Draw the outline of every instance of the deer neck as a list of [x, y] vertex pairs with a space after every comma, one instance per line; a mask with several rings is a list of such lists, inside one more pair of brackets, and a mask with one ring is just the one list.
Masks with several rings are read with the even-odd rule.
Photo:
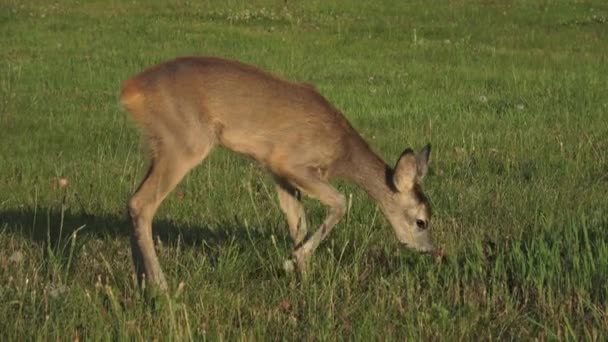
[[369, 146], [361, 137], [359, 141], [355, 141], [352, 145], [352, 147], [346, 173], [344, 172], [343, 177], [353, 182], [362, 188], [375, 200], [382, 206], [390, 197], [393, 192], [389, 185], [392, 177], [392, 170]]

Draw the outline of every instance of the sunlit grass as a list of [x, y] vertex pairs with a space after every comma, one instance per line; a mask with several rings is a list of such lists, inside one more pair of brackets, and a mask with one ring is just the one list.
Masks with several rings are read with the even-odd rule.
[[[607, 339], [608, 216], [605, 195], [608, 184], [607, 63], [607, 4], [589, 1], [463, 3], [414, 1], [354, 2], [231, 1], [225, 2], [60, 2], [6, 2], [0, 5], [0, 222], [0, 332], [1, 340], [130, 339], [254, 339], [356, 339], [421, 340], [450, 339]], [[442, 263], [400, 248], [374, 203], [360, 190], [341, 181], [335, 184], [353, 200], [347, 216], [315, 254], [310, 280], [300, 286], [280, 269], [291, 248], [286, 224], [278, 208], [271, 179], [262, 170], [243, 158], [218, 150], [188, 176], [158, 211], [154, 225], [158, 253], [172, 290], [152, 302], [139, 293], [132, 271], [126, 201], [145, 172], [146, 162], [138, 133], [118, 105], [119, 82], [153, 63], [186, 54], [227, 56], [255, 64], [288, 78], [312, 83], [341, 110], [390, 164], [405, 147], [433, 143], [432, 167], [424, 185], [434, 205], [433, 235], [446, 254]], [[317, 202], [305, 201], [311, 227], [322, 220], [325, 210]]]

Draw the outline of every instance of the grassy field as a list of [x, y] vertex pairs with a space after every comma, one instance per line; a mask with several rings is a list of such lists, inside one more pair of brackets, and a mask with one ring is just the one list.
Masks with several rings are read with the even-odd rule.
[[[22, 1], [0, 0], [0, 318], [0, 341], [89, 339], [180, 340], [332, 340], [336, 339], [383, 340], [608, 339], [608, 17], [608, 4], [602, 0], [564, 1], [246, 1]], [[150, 303], [138, 291], [131, 264], [126, 202], [145, 172], [147, 163], [138, 132], [117, 103], [121, 81], [152, 64], [181, 55], [222, 55], [254, 64], [285, 77], [315, 84], [348, 118], [391, 165], [405, 147], [433, 144], [431, 169], [425, 185], [434, 206], [433, 237], [446, 254], [442, 263], [400, 248], [375, 204], [360, 190], [341, 181], [335, 184], [353, 200], [347, 216], [314, 255], [311, 278], [303, 285], [280, 269], [292, 250], [285, 220], [280, 212], [270, 177], [253, 163], [219, 149], [189, 175], [158, 211], [154, 227], [158, 253], [171, 287], [170, 294]], [[326, 210], [313, 200], [305, 202], [311, 224], [319, 224]]]

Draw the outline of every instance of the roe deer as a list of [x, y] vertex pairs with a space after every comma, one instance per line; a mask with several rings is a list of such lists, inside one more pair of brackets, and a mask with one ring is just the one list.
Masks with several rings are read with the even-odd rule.
[[[133, 259], [139, 283], [145, 279], [148, 284], [164, 290], [167, 285], [154, 249], [151, 224], [156, 210], [167, 195], [193, 167], [200, 163], [217, 144], [258, 161], [274, 176], [280, 206], [286, 217], [294, 245], [293, 262], [299, 272], [304, 274], [309, 257], [345, 214], [345, 197], [329, 184], [328, 180], [337, 177], [349, 180], [360, 186], [375, 200], [390, 223], [398, 240], [405, 245], [418, 251], [429, 252], [433, 249], [429, 235], [430, 205], [422, 191], [421, 182], [426, 173], [431, 148], [429, 144], [418, 153], [408, 148], [400, 156], [394, 168], [390, 167], [375, 153], [341, 113], [310, 85], [289, 82], [249, 65], [215, 57], [183, 57], [154, 66], [125, 81], [122, 88], [121, 101], [143, 133], [150, 151], [151, 163], [146, 176], [127, 204], [133, 225], [131, 238]], [[328, 206], [328, 214], [316, 232], [308, 237], [304, 210], [300, 200], [302, 192]]]

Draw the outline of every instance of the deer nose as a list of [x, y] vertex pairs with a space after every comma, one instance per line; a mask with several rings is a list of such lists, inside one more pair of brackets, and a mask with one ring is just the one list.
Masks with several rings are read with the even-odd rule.
[[427, 246], [426, 246], [420, 249], [421, 252], [427, 254], [432, 254], [435, 250], [435, 248], [431, 245]]

